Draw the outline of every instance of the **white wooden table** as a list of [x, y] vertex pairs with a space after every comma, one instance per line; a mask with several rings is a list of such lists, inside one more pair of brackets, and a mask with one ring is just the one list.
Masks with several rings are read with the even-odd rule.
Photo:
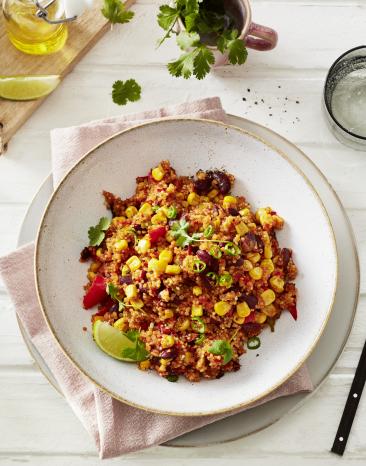
[[[147, 109], [206, 96], [219, 95], [227, 111], [256, 121], [272, 128], [300, 146], [324, 172], [340, 196], [351, 219], [357, 237], [362, 269], [366, 262], [366, 154], [350, 150], [339, 144], [328, 130], [322, 111], [322, 89], [326, 71], [337, 56], [347, 49], [365, 42], [366, 0], [253, 0], [253, 19], [278, 29], [280, 39], [278, 48], [268, 53], [251, 52], [246, 66], [225, 69], [215, 73], [202, 82], [171, 78], [164, 65], [178, 54], [172, 43], [155, 51], [155, 42], [160, 32], [155, 20], [157, 5], [155, 1], [141, 0], [135, 7], [136, 16], [132, 23], [113, 29], [88, 55], [11, 141], [8, 153], [0, 159], [0, 255], [14, 249], [23, 216], [38, 187], [50, 170], [49, 132], [51, 128], [79, 124], [89, 120]], [[241, 465], [248, 461], [253, 466], [331, 465], [340, 463], [360, 466], [366, 464], [366, 395], [361, 402], [344, 458], [339, 458], [329, 453], [366, 333], [366, 279], [363, 273], [361, 283], [361, 298], [353, 331], [343, 354], [329, 378], [319, 391], [300, 409], [264, 431], [232, 443], [202, 448], [187, 448], [183, 449], [159, 447], [104, 463], [157, 466], [165, 464], [184, 465]], [[0, 465], [22, 463], [40, 466], [99, 464], [94, 445], [63, 399], [37, 370], [22, 340], [15, 318], [14, 311], [2, 283], [0, 285]], [[141, 101], [121, 108], [113, 104], [110, 96], [112, 83], [117, 79], [135, 78], [144, 87]]]

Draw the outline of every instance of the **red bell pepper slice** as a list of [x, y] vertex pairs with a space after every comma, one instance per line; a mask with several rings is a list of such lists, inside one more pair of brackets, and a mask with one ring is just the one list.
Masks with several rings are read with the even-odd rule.
[[288, 307], [288, 310], [295, 321], [297, 320], [298, 314], [297, 307], [294, 305]]
[[255, 313], [253, 310], [245, 319], [244, 324], [251, 323], [255, 322], [256, 321], [255, 317]]
[[167, 229], [166, 231], [166, 227], [162, 226], [161, 226], [149, 231], [149, 236], [152, 243], [156, 243], [161, 237], [165, 236]]
[[106, 282], [105, 278], [98, 274], [93, 281], [90, 287], [85, 295], [83, 299], [83, 304], [85, 309], [89, 309], [100, 303], [107, 297], [106, 286]]

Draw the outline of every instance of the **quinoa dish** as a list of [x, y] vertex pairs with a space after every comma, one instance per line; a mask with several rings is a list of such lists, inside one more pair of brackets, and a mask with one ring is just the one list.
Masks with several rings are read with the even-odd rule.
[[284, 220], [270, 207], [262, 207], [254, 211], [244, 197], [231, 194], [235, 179], [233, 175], [221, 170], [198, 171], [195, 176], [178, 176], [168, 161], [163, 161], [146, 175], [136, 178], [136, 193], [125, 200], [109, 192], [103, 192], [105, 203], [112, 215], [104, 217], [88, 231], [89, 243], [81, 252], [81, 262], [89, 261], [83, 304], [85, 309], [96, 308], [91, 318], [94, 340], [99, 347], [111, 356], [124, 361], [136, 362], [140, 370], [152, 370], [173, 383], [182, 375], [192, 382], [220, 378], [224, 373], [240, 370], [240, 356], [249, 350], [256, 350], [261, 346], [260, 334], [266, 328], [275, 329], [276, 320], [286, 311], [296, 320], [297, 316], [295, 279], [297, 272], [290, 248], [280, 247], [275, 232], [283, 228]]

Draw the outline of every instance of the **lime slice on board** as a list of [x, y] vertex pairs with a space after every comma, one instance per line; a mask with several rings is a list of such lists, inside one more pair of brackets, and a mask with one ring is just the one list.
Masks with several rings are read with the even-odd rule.
[[105, 322], [98, 320], [93, 324], [93, 333], [94, 339], [99, 348], [110, 356], [119, 360], [131, 362], [137, 362], [131, 359], [121, 357], [122, 351], [126, 348], [135, 348], [135, 343], [130, 340], [127, 336], [117, 329]]
[[56, 75], [42, 75], [37, 76], [0, 76], [0, 97], [4, 99], [22, 101], [39, 99], [49, 94], [57, 87], [60, 82], [60, 76]]

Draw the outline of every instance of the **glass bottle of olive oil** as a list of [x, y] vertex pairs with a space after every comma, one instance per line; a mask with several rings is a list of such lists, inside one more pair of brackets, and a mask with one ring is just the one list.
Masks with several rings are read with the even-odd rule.
[[[44, 18], [37, 16], [37, 12], [40, 10], [35, 1], [31, 0], [2, 0], [3, 10], [5, 18], [6, 29], [11, 42], [15, 47], [23, 52], [30, 54], [40, 55], [53, 53], [59, 51], [64, 45], [67, 39], [68, 33], [67, 24], [63, 23], [55, 24], [46, 21]], [[44, 0], [37, 3], [47, 9], [47, 16], [53, 20], [62, 20], [64, 17], [64, 8], [62, 0], [58, 0], [50, 1]]]

